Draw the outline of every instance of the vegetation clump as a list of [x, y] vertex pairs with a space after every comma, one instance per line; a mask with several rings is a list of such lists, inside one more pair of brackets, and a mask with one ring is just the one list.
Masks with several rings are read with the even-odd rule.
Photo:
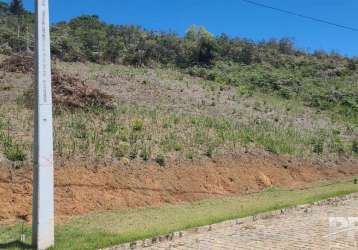
[[140, 119], [137, 119], [133, 121], [132, 124], [132, 129], [135, 131], [142, 131], [144, 126], [144, 121]]
[[358, 140], [354, 140], [352, 144], [352, 152], [356, 154], [358, 154]]
[[0, 132], [0, 139], [2, 144], [4, 155], [8, 160], [15, 162], [22, 162], [26, 160], [26, 154], [22, 146], [14, 141], [9, 135], [5, 135], [5, 133], [1, 131]]
[[161, 166], [162, 166], [162, 167], [166, 165], [165, 156], [162, 154], [158, 154], [156, 158], [156, 162]]

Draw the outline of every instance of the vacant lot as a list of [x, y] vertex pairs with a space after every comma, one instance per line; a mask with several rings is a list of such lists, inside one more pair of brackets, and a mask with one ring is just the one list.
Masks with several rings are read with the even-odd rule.
[[[285, 99], [273, 94], [259, 92], [249, 95], [243, 93], [240, 86], [227, 85], [197, 77], [169, 68], [138, 68], [127, 66], [56, 62], [54, 77], [55, 116], [56, 218], [60, 221], [71, 216], [96, 211], [149, 206], [256, 192], [272, 187], [295, 187], [319, 181], [348, 178], [358, 174], [356, 151], [357, 126], [349, 120], [333, 118], [326, 112], [319, 112], [314, 108], [308, 107], [298, 99]], [[0, 209], [0, 223], [12, 223], [19, 217], [29, 222], [31, 218], [31, 195], [32, 189], [31, 152], [32, 144], [31, 71], [9, 72], [5, 68], [2, 79], [0, 114], [0, 200], [3, 205]]]

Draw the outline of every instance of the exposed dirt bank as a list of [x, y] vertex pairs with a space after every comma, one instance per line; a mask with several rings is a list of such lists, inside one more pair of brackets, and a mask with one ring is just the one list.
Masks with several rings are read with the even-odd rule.
[[[184, 201], [192, 201], [205, 198], [249, 193], [261, 191], [270, 186], [279, 186], [292, 187], [325, 180], [341, 179], [358, 175], [358, 163], [354, 161], [342, 161], [338, 163], [323, 163], [304, 161], [298, 161], [270, 155], [245, 154], [239, 157], [221, 157], [208, 161], [203, 161], [176, 163], [164, 168], [159, 166], [155, 163], [139, 164], [134, 163], [105, 167], [93, 167], [93, 165], [81, 163], [69, 163], [64, 167], [56, 168], [55, 176], [56, 188], [56, 220], [60, 221], [67, 217], [97, 211], [158, 205], [162, 203], [172, 203]], [[32, 174], [30, 168], [24, 168], [17, 170], [0, 165], [0, 223], [12, 223], [17, 219], [31, 220]]]

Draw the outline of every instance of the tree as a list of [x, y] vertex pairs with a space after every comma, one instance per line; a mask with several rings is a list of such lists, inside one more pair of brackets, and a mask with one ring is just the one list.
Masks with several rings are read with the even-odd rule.
[[104, 58], [104, 61], [114, 63], [123, 63], [123, 59], [125, 54], [127, 53], [125, 43], [122, 35], [121, 34], [121, 26], [110, 25], [107, 29], [106, 42], [103, 58]]
[[184, 44], [186, 48], [189, 52], [190, 61], [195, 64], [210, 65], [216, 57], [218, 53], [218, 49], [217, 42], [213, 35], [209, 32], [203, 27], [199, 27], [192, 25], [188, 30], [184, 38]]
[[25, 10], [23, 6], [22, 0], [13, 0], [10, 4], [9, 9], [10, 13], [11, 13], [18, 16], [22, 15], [25, 11]]
[[81, 49], [85, 55], [90, 61], [97, 62], [102, 62], [103, 56], [107, 41], [106, 26], [99, 18], [99, 17], [94, 15], [92, 16], [84, 15], [86, 16], [81, 16], [73, 19], [69, 22], [70, 34], [73, 38], [78, 40], [81, 44]]
[[194, 42], [197, 40], [198, 31], [198, 27], [196, 25], [192, 25], [187, 31], [185, 35], [184, 39], [189, 41]]
[[216, 57], [218, 52], [217, 43], [213, 35], [205, 29], [206, 28], [201, 27], [198, 32], [199, 42], [199, 51], [198, 60], [200, 64], [209, 65], [211, 65], [213, 61]]
[[294, 53], [295, 52], [294, 47], [294, 43], [291, 39], [287, 38], [282, 38], [281, 40], [280, 38], [279, 45], [279, 51], [284, 54], [288, 54], [289, 55]]
[[253, 63], [254, 59], [254, 52], [255, 48], [253, 44], [249, 43], [243, 47], [240, 53], [239, 60], [241, 62], [247, 65], [249, 65]]
[[348, 59], [348, 63], [347, 66], [349, 70], [354, 71], [357, 69], [356, 61], [353, 59]]
[[25, 12], [25, 10], [23, 6], [22, 0], [13, 0], [10, 5], [9, 8], [10, 13], [11, 13], [17, 16], [17, 40], [20, 40], [21, 21], [21, 17]]
[[9, 7], [7, 3], [1, 2], [0, 3], [0, 13], [1, 15], [7, 13], [9, 9]]

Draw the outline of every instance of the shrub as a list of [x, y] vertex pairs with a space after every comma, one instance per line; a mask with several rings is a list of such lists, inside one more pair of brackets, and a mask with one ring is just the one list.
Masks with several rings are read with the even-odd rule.
[[291, 94], [290, 90], [286, 88], [282, 88], [279, 92], [279, 95], [284, 98], [286, 99], [290, 99], [292, 94]]
[[273, 154], [278, 154], [278, 152], [276, 146], [273, 144], [269, 144], [265, 145], [265, 150]]
[[165, 160], [165, 156], [162, 154], [158, 154], [156, 158], [156, 162], [161, 166], [165, 166], [166, 164]]
[[131, 145], [130, 147], [129, 154], [129, 158], [133, 160], [137, 158], [138, 154], [138, 146], [134, 144], [135, 145]]
[[324, 139], [320, 138], [316, 139], [314, 139], [312, 143], [313, 147], [313, 152], [317, 154], [322, 154], [324, 149]]
[[150, 158], [152, 153], [152, 149], [150, 145], [143, 145], [143, 147], [141, 151], [140, 156], [144, 161], [148, 161]]
[[120, 144], [115, 148], [113, 154], [114, 152], [114, 157], [117, 157], [119, 159], [124, 157], [128, 155], [129, 153], [129, 149], [130, 147], [128, 143], [122, 143]]
[[186, 158], [190, 160], [193, 160], [194, 158], [194, 153], [191, 149], [186, 155]]
[[208, 146], [207, 150], [206, 151], [206, 156], [210, 158], [212, 158], [215, 150], [215, 146], [214, 143], [210, 143]]
[[355, 139], [352, 144], [352, 152], [358, 154], [358, 140], [356, 139]]
[[26, 158], [26, 154], [23, 150], [19, 145], [14, 143], [10, 138], [7, 138], [3, 144], [4, 148], [4, 154], [7, 159], [14, 162], [17, 161], [24, 161]]
[[144, 126], [144, 121], [140, 119], [137, 119], [133, 121], [132, 125], [132, 129], [135, 131], [142, 131]]
[[182, 151], [183, 147], [181, 144], [177, 143], [174, 145], [174, 150], [177, 151]]
[[117, 121], [111, 120], [110, 120], [106, 126], [105, 131], [106, 132], [111, 134], [115, 134], [120, 128], [120, 126], [115, 122]]
[[343, 154], [344, 152], [344, 146], [340, 138], [336, 137], [332, 143], [332, 145], [331, 145], [333, 150], [335, 151], [333, 152], [336, 152], [340, 154]]

